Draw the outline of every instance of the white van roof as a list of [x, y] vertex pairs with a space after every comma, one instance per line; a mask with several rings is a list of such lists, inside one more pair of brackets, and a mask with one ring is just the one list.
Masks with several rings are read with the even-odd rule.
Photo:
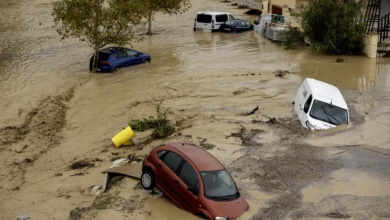
[[348, 110], [348, 107], [341, 93], [338, 88], [330, 84], [317, 80], [310, 78], [306, 78], [305, 80], [309, 85], [312, 90], [313, 98], [327, 103], [331, 103], [334, 105]]
[[232, 14], [228, 12], [213, 11], [200, 11], [202, 12], [197, 12], [197, 14]]

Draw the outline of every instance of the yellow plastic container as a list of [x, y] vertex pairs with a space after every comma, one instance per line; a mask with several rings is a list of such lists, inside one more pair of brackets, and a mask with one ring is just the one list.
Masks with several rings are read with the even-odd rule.
[[129, 125], [128, 127], [127, 127], [117, 134], [112, 138], [111, 139], [115, 146], [118, 147], [122, 146], [123, 145], [130, 145], [132, 144], [131, 140], [135, 135], [133, 131]]

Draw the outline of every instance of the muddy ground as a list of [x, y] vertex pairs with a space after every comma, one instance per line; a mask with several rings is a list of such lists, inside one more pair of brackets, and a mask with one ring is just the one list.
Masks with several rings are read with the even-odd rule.
[[[192, 142], [211, 152], [227, 167], [251, 207], [240, 219], [390, 219], [390, 175], [389, 98], [390, 84], [388, 79], [390, 61], [382, 58], [375, 60], [363, 57], [344, 57], [345, 63], [335, 63], [336, 57], [323, 55], [308, 49], [288, 51], [253, 32], [232, 35], [220, 33], [194, 33], [192, 29], [193, 15], [198, 11], [209, 9], [228, 11], [253, 21], [256, 17], [245, 14], [245, 10], [219, 1], [197, 0], [186, 14], [175, 16], [162, 15], [154, 24], [155, 35], [145, 37], [144, 41], [133, 45], [136, 49], [151, 53], [152, 63], [128, 68], [112, 74], [93, 74], [88, 72], [88, 60], [92, 51], [85, 43], [74, 40], [62, 42], [51, 27], [50, 0], [14, 2], [10, 0], [1, 3], [1, 24], [4, 30], [1, 34], [1, 57], [11, 57], [2, 61], [1, 79], [0, 158], [0, 195], [4, 198], [0, 202], [1, 220], [27, 216], [31, 219], [198, 219], [190, 214], [179, 209], [163, 196], [143, 190], [136, 179], [118, 176], [112, 180], [108, 191], [103, 193], [97, 188], [102, 186], [105, 176], [102, 172], [120, 158], [131, 158], [132, 163], [140, 162], [153, 147], [175, 140]], [[351, 112], [351, 124], [325, 131], [312, 132], [302, 128], [293, 111], [292, 104], [297, 88], [304, 77], [312, 77], [334, 84], [340, 88], [346, 99]], [[167, 139], [157, 140], [150, 139], [151, 131], [136, 132], [132, 146], [115, 147], [110, 139], [125, 127], [130, 120], [156, 116], [156, 102], [173, 113], [168, 116], [177, 131]]]

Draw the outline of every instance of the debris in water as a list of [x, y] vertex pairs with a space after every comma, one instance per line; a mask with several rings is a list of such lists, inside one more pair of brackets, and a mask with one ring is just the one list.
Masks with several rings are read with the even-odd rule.
[[16, 220], [26, 220], [30, 218], [28, 215], [21, 215], [17, 217], [16, 216]]
[[275, 73], [275, 77], [283, 77], [288, 73], [290, 73], [290, 71], [286, 70], [276, 70]]

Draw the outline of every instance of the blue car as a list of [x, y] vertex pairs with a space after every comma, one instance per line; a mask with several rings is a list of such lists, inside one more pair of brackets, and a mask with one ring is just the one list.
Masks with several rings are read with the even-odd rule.
[[254, 27], [255, 26], [246, 20], [240, 19], [235, 19], [233, 20], [228, 20], [226, 21], [220, 26], [219, 31], [223, 32], [232, 33], [238, 33], [246, 31], [253, 30]]
[[[152, 60], [149, 54], [143, 53], [132, 49], [121, 47], [110, 47], [99, 50], [99, 55], [97, 63], [97, 67], [96, 72], [115, 72], [121, 68], [144, 63], [148, 63]], [[94, 55], [90, 58], [90, 62], [89, 66], [91, 72], [92, 71]]]

